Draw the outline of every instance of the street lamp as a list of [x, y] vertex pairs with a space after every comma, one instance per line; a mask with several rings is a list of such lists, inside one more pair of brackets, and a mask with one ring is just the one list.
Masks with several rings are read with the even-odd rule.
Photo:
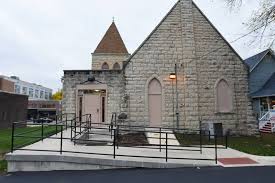
[[172, 89], [173, 103], [173, 126], [175, 127], [174, 123], [175, 125], [175, 108], [174, 101], [175, 103], [174, 94], [174, 82], [173, 82], [176, 78], [176, 74], [174, 73], [170, 73], [170, 77], [169, 78], [171, 79], [172, 83]]

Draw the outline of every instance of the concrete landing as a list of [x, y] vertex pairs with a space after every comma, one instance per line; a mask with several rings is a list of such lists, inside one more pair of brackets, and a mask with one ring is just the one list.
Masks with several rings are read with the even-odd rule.
[[172, 131], [166, 130], [162, 130], [161, 132], [163, 133], [155, 132], [156, 133], [152, 132], [146, 132], [145, 134], [147, 138], [149, 144], [153, 145], [157, 145], [161, 143], [161, 145], [166, 145], [166, 133], [165, 135], [166, 131], [168, 133], [167, 136], [168, 145], [174, 145], [178, 146], [180, 145], [178, 141]]

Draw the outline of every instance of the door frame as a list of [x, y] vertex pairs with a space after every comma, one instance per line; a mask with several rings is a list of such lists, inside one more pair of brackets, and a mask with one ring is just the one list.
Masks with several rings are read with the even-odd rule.
[[[108, 89], [107, 84], [78, 84], [77, 86], [76, 84], [75, 100], [76, 98], [75, 105], [75, 113], [78, 115], [75, 117], [78, 117], [79, 103], [79, 95], [78, 97], [79, 90], [104, 90], [106, 91], [105, 102], [105, 121], [106, 121], [108, 114], [108, 112], [107, 107], [108, 109], [107, 103], [108, 105], [107, 100], [108, 92], [107, 87]], [[102, 118], [100, 115], [100, 119]], [[85, 95], [81, 96], [84, 97], [84, 96]], [[101, 96], [100, 98], [102, 98]], [[101, 105], [101, 103], [99, 104]], [[101, 106], [99, 107], [101, 108]], [[82, 115], [84, 115], [83, 113]], [[82, 102], [83, 104], [83, 101]]]
[[[160, 76], [156, 74], [153, 74], [152, 76], [148, 78], [146, 82], [144, 88], [145, 86], [145, 97], [144, 95], [145, 101], [145, 108], [144, 106], [146, 116], [145, 117], [145, 121], [147, 122], [146, 126], [150, 126], [151, 125], [150, 122], [149, 105], [149, 85], [152, 79], [156, 79], [160, 82], [162, 90], [161, 99], [162, 104], [161, 111], [162, 109], [162, 114], [164, 114], [165, 108], [165, 90], [164, 86], [165, 86], [163, 82], [163, 78]], [[160, 127], [162, 126], [163, 122], [164, 115], [161, 115], [161, 122]]]

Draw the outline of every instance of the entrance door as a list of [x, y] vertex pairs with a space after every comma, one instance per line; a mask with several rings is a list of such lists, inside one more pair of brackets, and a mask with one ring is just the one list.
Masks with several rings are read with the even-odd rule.
[[88, 94], [84, 94], [83, 105], [83, 114], [91, 114], [92, 119], [92, 123], [100, 123], [101, 121], [101, 116], [100, 118], [101, 110], [101, 105], [100, 99], [101, 99], [100, 95]]
[[149, 110], [150, 127], [151, 126], [161, 126], [162, 117], [161, 112], [162, 114], [162, 90], [160, 82], [155, 78], [150, 81], [148, 91]]

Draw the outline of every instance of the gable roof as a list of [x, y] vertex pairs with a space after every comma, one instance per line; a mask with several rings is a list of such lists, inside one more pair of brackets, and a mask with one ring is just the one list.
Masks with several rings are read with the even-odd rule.
[[95, 50], [94, 53], [113, 53], [124, 54], [128, 54], [128, 52], [123, 41], [117, 28], [114, 22], [112, 22], [112, 24], [110, 26], [102, 39]]
[[260, 90], [256, 92], [251, 94], [251, 97], [254, 98], [264, 97], [271, 96], [275, 96], [275, 71], [273, 74]]
[[[164, 17], [160, 22], [147, 37], [141, 44], [134, 52], [126, 61], [123, 68], [124, 70], [128, 64], [131, 60], [137, 53], [145, 44], [157, 30], [165, 20], [171, 13], [182, 0], [178, 0], [175, 4], [171, 9]], [[244, 62], [242, 58], [238, 53], [225, 38], [218, 30], [213, 24], [201, 10], [193, 0], [192, 1], [192, 5], [194, 5], [201, 14], [207, 21], [211, 26], [219, 35], [225, 42], [228, 47], [233, 51], [242, 62], [248, 69], [248, 67]], [[220, 47], [219, 49], [215, 50], [213, 50], [213, 52], [219, 50], [220, 49], [224, 47]], [[213, 53], [212, 52], [208, 52], [211, 53]]]
[[270, 49], [268, 49], [255, 55], [246, 59], [245, 61], [244, 59], [245, 63], [249, 66], [250, 69], [250, 72], [252, 72], [256, 67], [263, 59], [268, 53], [272, 53], [272, 50]]

